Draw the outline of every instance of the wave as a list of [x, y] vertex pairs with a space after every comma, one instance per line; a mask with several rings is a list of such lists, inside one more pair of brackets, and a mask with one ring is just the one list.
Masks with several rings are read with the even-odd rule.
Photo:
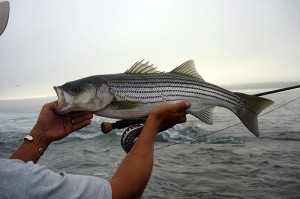
[[300, 138], [271, 138], [275, 140], [286, 141], [300, 141]]
[[300, 131], [287, 131], [285, 132], [271, 132], [264, 136], [261, 136], [260, 139], [269, 139], [283, 141], [300, 141]]
[[210, 144], [244, 144], [245, 142], [246, 141], [242, 139], [237, 137], [219, 137], [217, 138], [208, 138], [205, 143]]
[[92, 139], [99, 136], [103, 136], [103, 134], [99, 132], [100, 133], [86, 133], [74, 132], [76, 133], [72, 133], [72, 134], [68, 136], [71, 138], [79, 138], [84, 140], [91, 139]]

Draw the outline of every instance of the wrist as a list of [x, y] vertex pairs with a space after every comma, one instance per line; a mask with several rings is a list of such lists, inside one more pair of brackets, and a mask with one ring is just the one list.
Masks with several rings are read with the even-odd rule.
[[34, 126], [34, 127], [31, 132], [30, 132], [28, 136], [31, 139], [25, 139], [24, 137], [24, 144], [27, 144], [30, 149], [31, 149], [32, 153], [38, 153], [38, 155], [42, 156], [44, 152], [50, 144], [49, 141], [44, 138], [42, 133], [37, 126]]
[[45, 135], [47, 131], [38, 124], [35, 124], [35, 125], [32, 130], [31, 129], [30, 135], [37, 137], [41, 143], [48, 145], [52, 142], [48, 140]]
[[148, 117], [147, 121], [149, 118], [149, 123], [151, 123], [151, 127], [154, 128], [155, 128], [155, 130], [159, 132], [164, 128], [166, 123], [168, 123], [169, 117], [168, 118], [168, 113], [165, 113], [160, 110], [156, 110], [152, 111]]
[[155, 134], [158, 132], [160, 124], [160, 121], [158, 117], [154, 114], [150, 114], [147, 119], [144, 125], [144, 126], [148, 127], [149, 126]]
[[45, 138], [44, 140], [41, 130], [35, 126], [32, 130], [29, 135], [25, 137], [23, 142], [19, 148], [11, 155], [10, 159], [19, 159], [25, 162], [33, 161], [35, 163], [39, 160], [43, 153], [46, 149], [48, 147], [49, 143]]

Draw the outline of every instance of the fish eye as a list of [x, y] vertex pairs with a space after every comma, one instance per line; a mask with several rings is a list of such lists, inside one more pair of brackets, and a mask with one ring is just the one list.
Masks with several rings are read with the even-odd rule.
[[80, 91], [80, 87], [73, 87], [71, 90], [72, 92], [77, 93]]

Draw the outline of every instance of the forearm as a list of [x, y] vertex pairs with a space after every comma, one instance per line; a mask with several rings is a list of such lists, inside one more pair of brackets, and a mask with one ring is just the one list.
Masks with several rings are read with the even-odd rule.
[[38, 161], [41, 156], [39, 149], [41, 149], [44, 151], [45, 151], [49, 144], [41, 135], [41, 133], [35, 126], [30, 133], [29, 136], [30, 134], [33, 138], [34, 139], [30, 141], [28, 140], [24, 140], [23, 142], [17, 150], [11, 155], [10, 159], [19, 159], [25, 162], [33, 161], [35, 163]]
[[137, 141], [134, 145], [130, 152], [123, 160], [112, 179], [110, 180], [113, 190], [113, 198], [133, 198], [135, 197], [140, 198], [148, 182], [152, 172], [154, 155], [154, 144], [155, 138], [158, 128], [155, 121], [150, 118], [149, 117]]

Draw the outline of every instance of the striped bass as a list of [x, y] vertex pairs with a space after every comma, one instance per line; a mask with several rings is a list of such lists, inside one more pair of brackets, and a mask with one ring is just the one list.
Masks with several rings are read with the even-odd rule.
[[233, 112], [242, 122], [255, 136], [259, 136], [258, 124], [257, 117], [260, 112], [273, 103], [271, 100], [255, 96], [239, 93], [232, 92], [207, 82], [202, 78], [196, 70], [192, 59], [179, 66], [170, 72], [160, 72], [147, 63], [137, 62], [128, 70], [124, 73], [120, 74], [102, 75], [92, 76], [77, 80], [68, 82], [61, 86], [54, 87], [58, 97], [58, 107], [57, 112], [62, 114], [73, 111], [93, 111], [95, 115], [118, 119], [135, 119], [145, 117], [149, 115], [152, 109], [164, 103], [174, 103], [182, 101], [191, 101], [191, 106], [186, 112], [196, 117], [206, 124], [213, 124], [213, 111], [217, 105], [226, 108]]

